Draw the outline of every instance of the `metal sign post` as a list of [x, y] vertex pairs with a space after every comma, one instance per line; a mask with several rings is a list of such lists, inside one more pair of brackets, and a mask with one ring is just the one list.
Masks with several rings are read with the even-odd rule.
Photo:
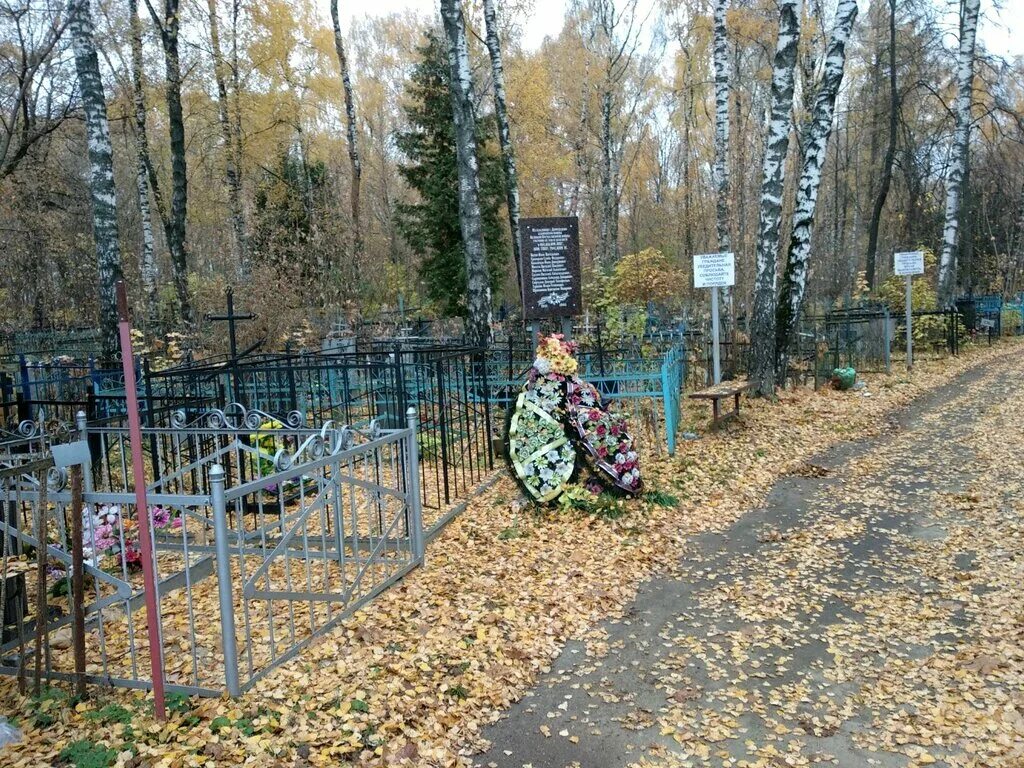
[[731, 287], [735, 284], [735, 260], [733, 251], [708, 254], [694, 254], [693, 259], [694, 288], [711, 288], [711, 307], [713, 382], [716, 385], [721, 383], [719, 289]]
[[119, 333], [123, 367], [134, 485], [144, 586], [152, 680], [156, 719], [166, 720], [164, 689], [163, 650], [161, 645], [159, 611], [156, 588], [155, 565], [149, 522], [141, 426], [137, 394], [127, 297], [124, 282], [118, 280], [116, 287]]
[[912, 310], [912, 275], [924, 274], [924, 255], [922, 251], [896, 252], [894, 256], [894, 274], [905, 277], [905, 309], [907, 371], [912, 370], [913, 364]]
[[713, 380], [716, 385], [721, 383], [720, 340], [719, 294], [719, 288], [714, 285], [711, 289], [712, 336], [713, 340]]

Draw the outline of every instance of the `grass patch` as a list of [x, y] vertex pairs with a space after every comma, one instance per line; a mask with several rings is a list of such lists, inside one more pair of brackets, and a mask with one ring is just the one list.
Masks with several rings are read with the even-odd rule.
[[463, 700], [468, 698], [469, 694], [466, 688], [461, 685], [456, 685], [449, 688], [446, 692], [447, 695], [455, 699]]
[[661, 490], [655, 489], [645, 493], [642, 498], [647, 502], [655, 506], [666, 508], [676, 508], [680, 502], [678, 497]]
[[504, 529], [498, 533], [497, 538], [498, 540], [503, 541], [525, 538], [527, 534], [520, 529], [517, 524]]
[[108, 724], [120, 723], [123, 724], [129, 724], [132, 719], [132, 712], [119, 704], [108, 704], [100, 709], [93, 711], [87, 712], [83, 715], [85, 719]]
[[113, 764], [118, 756], [116, 751], [94, 743], [88, 740], [79, 740], [71, 743], [60, 752], [59, 758], [63, 764], [74, 766], [78, 768], [107, 768]]

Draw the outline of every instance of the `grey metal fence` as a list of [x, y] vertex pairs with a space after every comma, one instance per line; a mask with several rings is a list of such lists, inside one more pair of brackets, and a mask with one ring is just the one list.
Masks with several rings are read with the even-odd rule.
[[[144, 430], [149, 515], [166, 690], [198, 695], [238, 694], [422, 563], [424, 548], [415, 413], [410, 411], [406, 428], [356, 430], [327, 423], [317, 430], [264, 420], [265, 414], [215, 412], [190, 423]], [[50, 470], [44, 505], [39, 480], [32, 474], [7, 471], [0, 483], [1, 532], [10, 543], [7, 553], [47, 558], [49, 577], [42, 662], [48, 679], [72, 679], [70, 597], [59, 587], [71, 569], [71, 515], [82, 515], [86, 582], [86, 680], [96, 683], [138, 688], [150, 688], [153, 679], [138, 535], [138, 508], [128, 480], [132, 471], [127, 429], [87, 426], [82, 418], [77, 426], [91, 447], [92, 465], [85, 467], [84, 510], [74, 510], [63, 471]], [[35, 664], [33, 644], [36, 617], [19, 616], [0, 643], [0, 674], [17, 674]], [[22, 439], [0, 454], [0, 469], [24, 468], [39, 458], [46, 441]], [[26, 608], [34, 603], [39, 586], [30, 578], [25, 579]], [[10, 577], [20, 561], [4, 556], [2, 578]], [[35, 535], [41, 523], [45, 541]]]

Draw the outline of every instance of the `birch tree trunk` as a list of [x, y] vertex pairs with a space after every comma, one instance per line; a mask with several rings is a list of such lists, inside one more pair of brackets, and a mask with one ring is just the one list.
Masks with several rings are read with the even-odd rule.
[[495, 113], [505, 175], [505, 189], [517, 281], [522, 299], [523, 295], [520, 234], [519, 229], [520, 207], [516, 160], [511, 138], [510, 124], [508, 119], [504, 72], [495, 6], [495, 0], [484, 0], [484, 16], [486, 31], [486, 42], [491, 64], [495, 104]]
[[448, 56], [451, 73], [450, 85], [458, 164], [460, 225], [465, 262], [467, 295], [467, 338], [475, 345], [486, 346], [490, 343], [492, 306], [489, 274], [482, 228], [479, 183], [479, 169], [476, 151], [475, 114], [472, 98], [472, 82], [465, 23], [460, 0], [441, 0], [441, 13], [448, 44]]
[[606, 81], [601, 97], [601, 142], [600, 199], [599, 245], [598, 262], [603, 269], [610, 269], [617, 259], [617, 244], [612, 236], [612, 218], [615, 213], [613, 182], [612, 112], [613, 100], [610, 83]]
[[803, 135], [804, 153], [799, 181], [797, 186], [792, 229], [780, 300], [777, 311], [776, 344], [776, 381], [784, 381], [788, 360], [788, 350], [797, 326], [806, 290], [813, 223], [824, 163], [833, 122], [836, 98], [844, 75], [846, 49], [858, 11], [857, 0], [839, 0], [833, 29], [828, 43], [821, 80], [817, 87], [811, 113]]
[[186, 240], [187, 184], [186, 144], [181, 93], [181, 69], [179, 51], [179, 35], [180, 23], [179, 0], [165, 0], [163, 18], [157, 12], [150, 0], [145, 1], [159, 33], [164, 54], [166, 78], [165, 92], [167, 105], [170, 153], [171, 157], [171, 196], [166, 231], [172, 266], [173, 278], [181, 319], [184, 325], [190, 330], [196, 325], [188, 289], [188, 274]]
[[350, 74], [341, 31], [338, 7], [338, 0], [331, 0], [331, 10], [335, 47], [339, 64], [344, 93], [348, 150], [351, 169], [351, 196], [350, 200], [352, 227], [352, 257], [357, 256], [363, 252], [364, 242], [361, 225], [360, 211], [361, 163], [357, 142], [357, 121]]
[[887, 149], [883, 161], [882, 176], [873, 206], [872, 215], [869, 225], [869, 240], [867, 258], [866, 280], [870, 291], [875, 289], [878, 257], [877, 249], [880, 221], [891, 184], [893, 166], [895, 159], [898, 125], [898, 117], [900, 101], [897, 87], [896, 64], [896, 0], [889, 0], [889, 132]]
[[213, 60], [213, 67], [217, 91], [218, 115], [224, 149], [224, 177], [227, 188], [232, 225], [233, 260], [240, 275], [247, 275], [250, 269], [248, 249], [248, 241], [244, 210], [242, 200], [240, 156], [236, 152], [238, 145], [233, 134], [233, 124], [229, 114], [229, 100], [227, 82], [227, 74], [221, 46], [219, 21], [217, 13], [216, 0], [207, 0], [210, 20], [210, 32]]
[[143, 73], [142, 32], [137, 0], [129, 0], [129, 18], [131, 34], [131, 59], [136, 151], [136, 186], [142, 234], [142, 248], [140, 266], [142, 284], [145, 300], [147, 325], [152, 328], [157, 321], [158, 307], [157, 282], [158, 275], [155, 258], [155, 243], [148, 180], [151, 163], [149, 155]]
[[729, 74], [730, 66], [726, 20], [727, 12], [730, 0], [715, 0], [713, 20], [713, 62], [715, 82], [715, 159], [713, 169], [713, 175], [716, 192], [716, 228], [719, 252], [730, 251], [731, 243], [729, 220], [729, 185], [728, 162], [730, 122], [729, 124]]
[[[713, 19], [713, 66], [715, 82], [715, 121], [713, 178], [716, 190], [716, 221], [717, 251], [726, 252], [731, 251], [730, 212], [729, 190], [730, 186], [728, 161], [730, 128], [730, 74], [731, 62], [728, 48], [727, 15], [730, 0], [715, 0]], [[730, 322], [728, 327], [734, 331], [733, 287], [723, 288], [723, 308]], [[691, 109], [693, 99], [691, 90]]]
[[762, 178], [751, 333], [750, 379], [755, 385], [755, 391], [762, 396], [773, 396], [775, 388], [775, 320], [777, 264], [780, 234], [786, 162], [792, 126], [792, 111], [801, 16], [801, 0], [779, 0], [780, 20], [778, 37], [774, 56], [770, 103], [770, 115], [766, 133]]
[[89, 0], [76, 0], [70, 8], [69, 29], [72, 39], [75, 63], [85, 118], [88, 154], [90, 169], [90, 192], [92, 208], [92, 222], [99, 278], [100, 314], [104, 359], [114, 359], [118, 348], [117, 311], [115, 284], [123, 278], [120, 251], [112, 150], [105, 97], [93, 35], [94, 31]]
[[940, 305], [946, 305], [953, 299], [957, 281], [957, 247], [963, 196], [963, 186], [967, 169], [967, 158], [971, 124], [971, 113], [976, 35], [979, 12], [979, 0], [961, 0], [960, 38], [957, 75], [958, 90], [954, 109], [955, 130], [946, 185], [945, 222], [942, 247], [939, 264], [939, 295]]

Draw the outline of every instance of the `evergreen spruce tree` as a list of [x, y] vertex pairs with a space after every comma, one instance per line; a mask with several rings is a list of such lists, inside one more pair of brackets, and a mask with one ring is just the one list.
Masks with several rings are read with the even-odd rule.
[[[417, 203], [399, 205], [398, 212], [400, 231], [413, 250], [423, 258], [420, 272], [427, 296], [447, 316], [466, 316], [466, 276], [459, 217], [459, 186], [454, 125], [449, 87], [450, 71], [444, 40], [431, 31], [425, 45], [419, 49], [419, 61], [411, 77], [408, 93], [410, 97], [406, 112], [411, 129], [397, 136], [398, 145], [408, 162], [399, 169], [405, 181], [419, 194]], [[504, 179], [500, 156], [495, 147], [493, 119], [478, 119], [477, 126], [482, 221], [492, 292], [497, 291], [508, 264], [508, 249], [500, 210], [504, 200]]]

